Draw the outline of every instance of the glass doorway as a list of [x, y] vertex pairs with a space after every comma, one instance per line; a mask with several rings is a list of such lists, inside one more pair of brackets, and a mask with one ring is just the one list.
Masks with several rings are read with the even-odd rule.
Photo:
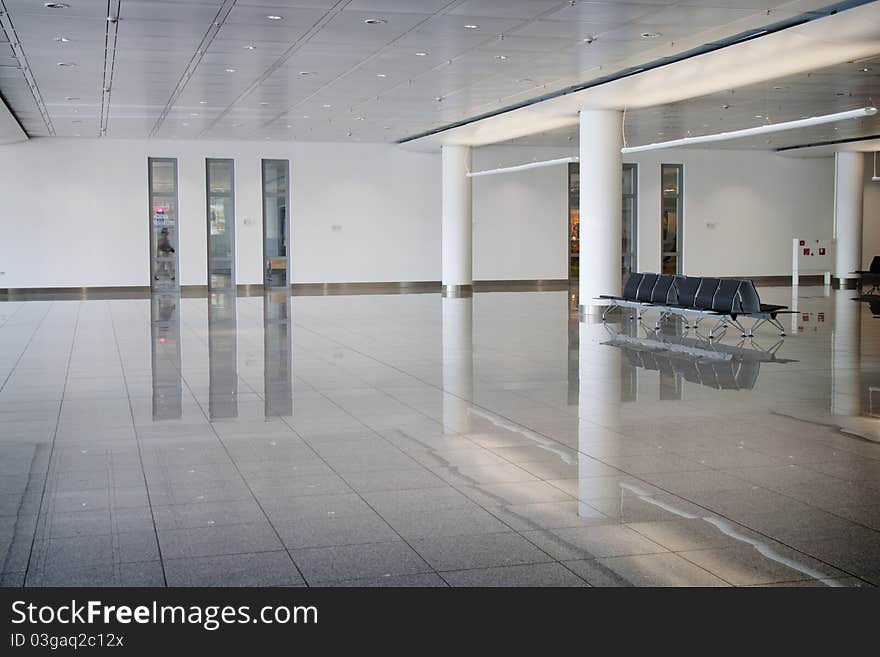
[[289, 205], [289, 162], [285, 160], [262, 160], [263, 216], [264, 285], [266, 289], [283, 287], [287, 288], [290, 282], [289, 277], [290, 254], [288, 209]]
[[208, 279], [209, 291], [220, 290], [230, 290], [235, 288], [235, 248], [234, 244], [235, 224], [234, 165], [232, 159], [206, 159]]
[[682, 257], [683, 195], [682, 191], [683, 183], [683, 164], [661, 164], [661, 273], [666, 274], [682, 274]]
[[172, 292], [179, 292], [178, 267], [178, 199], [177, 160], [173, 158], [148, 158], [148, 180], [150, 227], [150, 261], [151, 289], [153, 293]]
[[[622, 166], [622, 220], [621, 269], [624, 283], [629, 274], [637, 269], [637, 218], [638, 196], [638, 169], [636, 164], [627, 163]], [[568, 168], [569, 228], [568, 239], [569, 281], [577, 281], [579, 274], [580, 210], [579, 206], [580, 192], [579, 167], [578, 163], [570, 163]]]

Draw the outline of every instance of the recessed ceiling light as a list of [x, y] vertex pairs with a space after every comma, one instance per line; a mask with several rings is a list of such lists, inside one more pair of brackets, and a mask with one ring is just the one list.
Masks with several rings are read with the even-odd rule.
[[196, 118], [200, 116], [199, 115], [198, 113], [190, 113], [190, 117]]
[[237, 69], [233, 68], [227, 68], [225, 69], [227, 73], [233, 73], [237, 72]]
[[64, 9], [69, 8], [69, 4], [64, 3], [60, 2], [44, 2], [44, 7], [51, 9]]
[[861, 69], [862, 72], [870, 72], [871, 70], [870, 68], [866, 67]]
[[310, 118], [309, 115], [303, 115], [302, 118], [304, 119], [308, 119]]
[[188, 127], [190, 123], [184, 122], [181, 124], [185, 127]]
[[420, 52], [416, 52], [415, 55], [421, 57], [427, 56], [429, 53], [425, 51], [418, 51]]
[[507, 56], [505, 55], [495, 55], [495, 59], [498, 60], [507, 60]]
[[721, 107], [724, 109], [729, 109], [730, 107], [730, 105], [729, 104], [725, 104]]
[[368, 25], [375, 25], [386, 24], [387, 20], [383, 19], [379, 19], [371, 18], [370, 19], [366, 19], [365, 18], [364, 23]]
[[309, 71], [300, 71], [299, 74], [301, 76], [309, 76], [314, 74], [313, 72]]
[[288, 125], [287, 123], [286, 128], [291, 129], [289, 128], [293, 128], [293, 125], [289, 124]]
[[376, 77], [381, 78], [387, 78], [387, 74], [382, 73], [378, 73], [377, 75], [376, 73]]
[[76, 64], [72, 62], [59, 62], [58, 61], [57, 66], [64, 67], [72, 67], [76, 66]]
[[362, 116], [356, 116], [354, 120], [363, 121], [366, 119]]
[[254, 51], [256, 48], [256, 46], [252, 44], [251, 44], [244, 46], [244, 48], [250, 51]]
[[277, 21], [283, 20], [283, 16], [277, 15], [267, 15], [266, 18], [270, 20]]
[[477, 29], [480, 27], [476, 24], [468, 24], [464, 25], [465, 30], [466, 29], [469, 29], [474, 30], [472, 29]]
[[661, 36], [662, 36], [662, 34], [658, 32], [643, 32], [640, 36], [647, 39], [652, 38], [657, 38]]
[[262, 106], [268, 106], [269, 104], [270, 103], [264, 101], [259, 103], [261, 107]]
[[62, 36], [56, 36], [54, 39], [55, 42], [67, 43], [70, 42], [70, 39], [66, 37]]
[[330, 104], [325, 104], [324, 103], [323, 108], [328, 109], [332, 107], [332, 105]]
[[204, 105], [208, 104], [208, 101], [204, 100], [202, 100], [198, 102], [200, 103], [198, 104]]
[[65, 97], [66, 102], [67, 101], [73, 101], [80, 100], [80, 98], [78, 97], [69, 96]]
[[763, 115], [756, 115], [753, 117], [759, 119], [763, 118]]
[[658, 136], [663, 136], [665, 132], [659, 131], [657, 133]]

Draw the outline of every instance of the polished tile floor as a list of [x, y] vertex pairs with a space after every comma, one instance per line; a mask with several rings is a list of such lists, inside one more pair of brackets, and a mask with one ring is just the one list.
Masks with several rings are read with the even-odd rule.
[[[0, 302], [0, 561], [4, 586], [376, 585], [451, 586], [508, 585], [867, 586], [880, 582], [880, 433], [880, 322], [849, 293], [802, 287], [794, 299], [799, 312], [784, 319], [794, 332], [781, 343], [771, 327], [761, 327], [752, 341], [730, 333], [714, 344], [675, 325], [600, 324], [571, 320], [572, 299], [563, 292], [478, 293], [473, 299], [442, 299], [435, 294], [310, 297], [174, 298]], [[792, 304], [790, 288], [763, 289], [765, 301]]]

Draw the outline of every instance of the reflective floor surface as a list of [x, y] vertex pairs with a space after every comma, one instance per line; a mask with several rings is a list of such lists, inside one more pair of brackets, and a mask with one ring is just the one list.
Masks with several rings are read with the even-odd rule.
[[[520, 585], [869, 586], [880, 582], [880, 321], [850, 292], [801, 287], [784, 342], [766, 325], [749, 341], [731, 333], [712, 343], [676, 324], [598, 323], [577, 322], [568, 292], [482, 292], [470, 299], [442, 299], [438, 294], [236, 298], [232, 297], [4, 302], [0, 304], [0, 557], [4, 586], [377, 585], [444, 586]], [[762, 289], [765, 302], [793, 304], [790, 288]]]

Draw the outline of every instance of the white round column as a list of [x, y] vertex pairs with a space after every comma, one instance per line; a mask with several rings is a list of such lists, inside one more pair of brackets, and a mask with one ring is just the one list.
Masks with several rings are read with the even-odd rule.
[[862, 152], [837, 152], [835, 156], [834, 221], [835, 231], [835, 264], [833, 286], [840, 288], [854, 288], [858, 276], [852, 272], [862, 269], [862, 235], [865, 157]]
[[621, 291], [622, 265], [622, 155], [622, 112], [615, 110], [581, 110], [580, 116], [579, 177], [580, 181], [579, 274], [579, 308], [581, 315], [599, 315], [608, 303], [596, 298], [602, 295], [619, 295]]
[[472, 293], [472, 181], [467, 175], [471, 168], [471, 146], [443, 145], [441, 149], [442, 171], [442, 282], [444, 296], [466, 296]]

